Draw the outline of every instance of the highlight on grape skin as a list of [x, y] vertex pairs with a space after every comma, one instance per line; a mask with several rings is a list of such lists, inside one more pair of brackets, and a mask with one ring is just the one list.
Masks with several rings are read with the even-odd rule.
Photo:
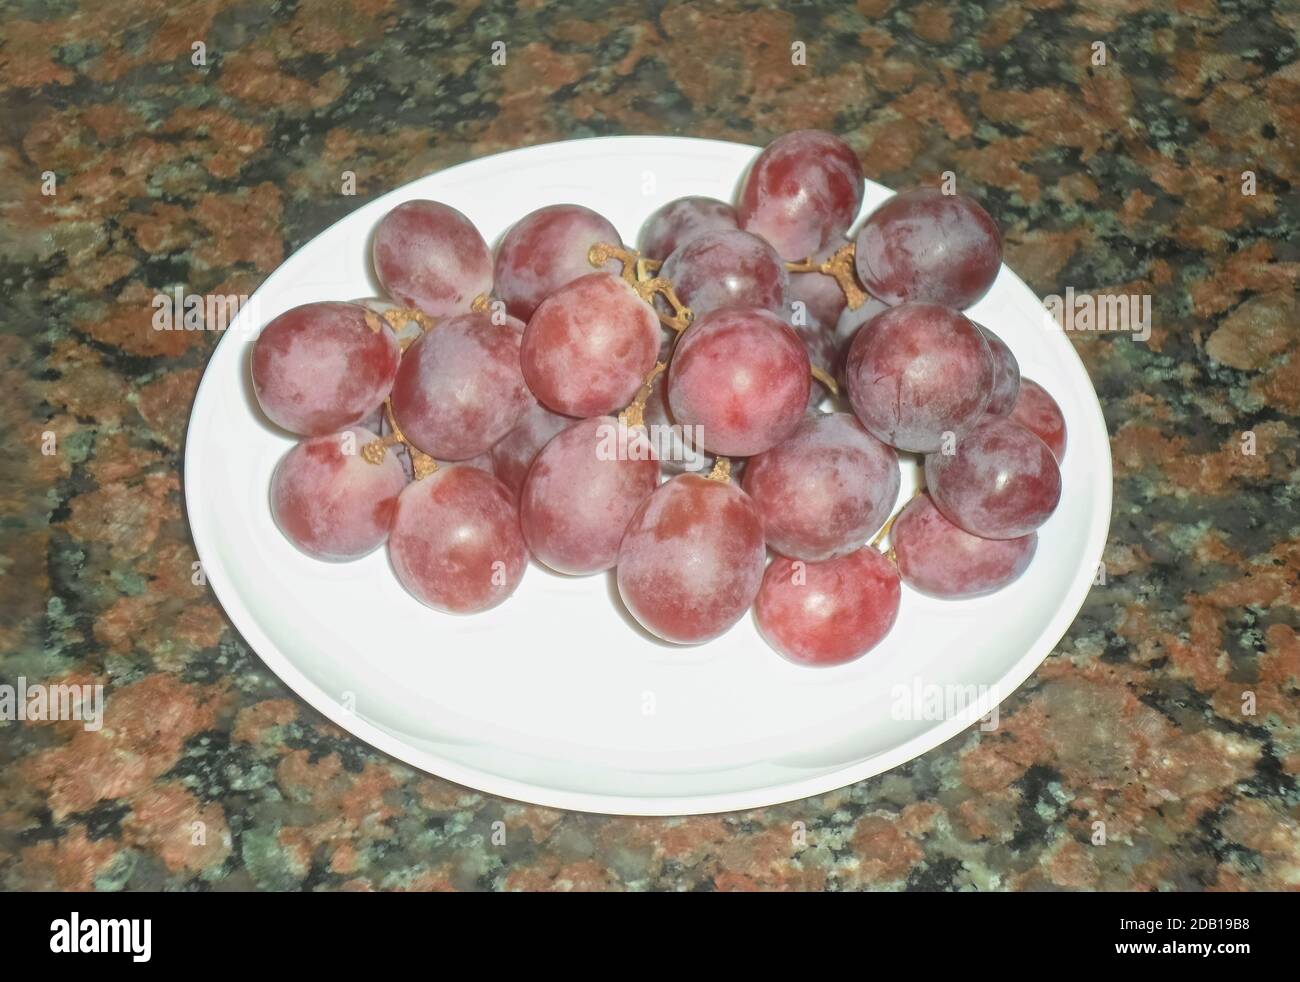
[[849, 398], [855, 413], [867, 429], [881, 440], [902, 450], [926, 453], [940, 450], [947, 434], [959, 436], [975, 424], [985, 411], [993, 391], [994, 360], [981, 331], [958, 311], [938, 304], [917, 302], [889, 308], [861, 327], [847, 353], [845, 372]]
[[386, 540], [399, 495], [407, 480], [396, 454], [389, 448], [377, 465], [363, 459], [363, 447], [379, 439], [374, 432], [357, 426], [339, 433], [309, 438], [293, 446], [278, 463], [271, 480], [270, 499], [272, 516], [285, 537], [305, 553], [317, 559], [340, 562], [358, 559], [379, 547]]
[[251, 371], [254, 392], [263, 411], [272, 422], [293, 433], [308, 436], [331, 434], [360, 422], [376, 409], [390, 390], [398, 370], [400, 351], [394, 332], [375, 315], [357, 304], [337, 302], [314, 302], [295, 307], [269, 321], [252, 344]]
[[[559, 204], [540, 208], [523, 217], [508, 230], [499, 244], [494, 266], [496, 296], [504, 300], [511, 315], [527, 322], [542, 301], [574, 280], [593, 272], [588, 256], [592, 246], [601, 243], [621, 246], [622, 242], [617, 231], [609, 221], [590, 209], [576, 204]], [[619, 273], [621, 264], [611, 259], [600, 268], [605, 272]]]
[[863, 656], [882, 641], [897, 619], [901, 597], [899, 573], [893, 564], [872, 547], [866, 545], [849, 554], [821, 562], [805, 562], [777, 556], [766, 569], [755, 605], [756, 622], [763, 637], [782, 656], [802, 666], [825, 667], [845, 664]]
[[963, 599], [992, 593], [1015, 581], [1028, 568], [1037, 547], [1037, 532], [1010, 539], [987, 539], [970, 534], [945, 518], [927, 494], [921, 494], [908, 503], [891, 527], [890, 541], [903, 582], [914, 589], [942, 599]]
[[643, 501], [628, 526], [618, 552], [617, 585], [625, 606], [642, 626], [659, 638], [679, 644], [697, 644], [719, 636], [739, 620], [753, 603], [762, 579], [765, 555], [762, 521], [755, 506], [744, 492], [730, 483], [686, 473], [668, 480]]
[[954, 454], [931, 453], [925, 458], [925, 478], [932, 500], [944, 516], [967, 532], [984, 538], [1007, 539], [1028, 535], [1042, 525], [1054, 511], [1061, 497], [1061, 478], [1056, 460], [1045, 443], [1029, 430], [1007, 417], [987, 416], [957, 441]]
[[961, 194], [948, 195], [935, 188], [919, 188], [894, 195], [869, 215], [856, 235], [855, 265], [860, 279], [870, 294], [892, 305], [912, 301], [929, 301], [964, 310], [976, 302], [991, 288], [1001, 266], [1002, 239], [996, 223], [976, 201]]
[[388, 542], [389, 557], [398, 581], [415, 598], [435, 610], [451, 613], [474, 613], [496, 606], [512, 594], [523, 577], [529, 557], [510, 492], [496, 478], [475, 467], [453, 464], [407, 486], [398, 498]]
[[767, 545], [776, 552], [794, 559], [823, 561], [854, 551], [883, 526], [898, 495], [901, 479], [897, 453], [868, 433], [854, 417], [843, 413], [807, 417], [789, 439], [749, 460], [742, 484], [763, 516]]
[[417, 200], [400, 204], [386, 214], [375, 230], [372, 251], [376, 275], [388, 294], [404, 306], [418, 308], [434, 318], [469, 312], [476, 297], [490, 295], [493, 284], [493, 262], [491, 253], [482, 236], [465, 215], [441, 202]]
[[577, 421], [550, 440], [533, 461], [520, 496], [520, 524], [530, 551], [539, 561], [562, 574], [585, 575], [608, 569], [615, 564], [625, 528], [642, 501], [659, 486], [660, 471], [644, 427], [628, 427], [613, 417], [606, 416]]

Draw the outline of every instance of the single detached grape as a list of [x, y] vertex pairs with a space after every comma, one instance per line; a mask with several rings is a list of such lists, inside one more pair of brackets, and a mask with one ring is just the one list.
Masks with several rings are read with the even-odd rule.
[[314, 558], [333, 561], [348, 561], [365, 555], [384, 543], [406, 478], [395, 453], [390, 448], [377, 465], [363, 458], [362, 448], [378, 439], [375, 433], [360, 427], [353, 427], [338, 433], [310, 438], [297, 444], [281, 459], [272, 476], [270, 495], [272, 516], [280, 529], [295, 546]]
[[614, 567], [627, 524], [643, 500], [659, 486], [659, 468], [643, 427], [626, 427], [612, 416], [577, 421], [552, 439], [535, 458], [520, 495], [520, 523], [530, 551], [540, 562], [562, 573], [584, 575]]
[[316, 302], [295, 307], [268, 322], [253, 344], [251, 358], [252, 383], [260, 406], [272, 422], [294, 433], [313, 436], [337, 432], [362, 421], [384, 401], [393, 385], [401, 353], [395, 334], [377, 315], [354, 303]]
[[981, 298], [992, 285], [1000, 269], [1002, 245], [997, 224], [977, 202], [961, 194], [948, 195], [935, 188], [921, 188], [894, 195], [870, 214], [856, 235], [855, 264], [860, 279], [872, 295], [890, 304], [912, 301], [927, 301], [965, 309]]
[[904, 451], [931, 452], [941, 449], [946, 435], [960, 436], [982, 416], [993, 390], [993, 357], [978, 327], [957, 311], [934, 303], [906, 303], [882, 312], [858, 331], [844, 365], [849, 398], [857, 418], [878, 438]]
[[774, 139], [757, 157], [742, 184], [737, 207], [741, 229], [764, 237], [785, 259], [796, 260], [812, 257], [848, 230], [856, 217], [865, 193], [862, 167], [852, 148], [834, 134], [817, 130], [798, 130]]
[[528, 392], [520, 367], [520, 334], [506, 323], [496, 323], [488, 313], [474, 312], [443, 320], [405, 351], [392, 393], [392, 409], [400, 430], [417, 448], [440, 460], [464, 460], [483, 453], [515, 427], [528, 404]]
[[533, 314], [523, 334], [521, 356], [524, 378], [537, 399], [552, 411], [575, 417], [599, 416], [625, 408], [655, 364], [662, 331], [654, 311], [623, 278], [610, 273], [595, 272], [576, 279], [546, 298]]
[[1060, 499], [1061, 482], [1058, 464], [1046, 444], [1033, 433], [1007, 416], [985, 416], [969, 432], [957, 439], [953, 454], [928, 453], [925, 462], [925, 478], [932, 499], [943, 515], [970, 534], [993, 539], [1008, 539], [1029, 535], [1052, 515]]
[[377, 277], [387, 292], [403, 306], [418, 308], [434, 318], [467, 313], [476, 297], [490, 295], [493, 287], [493, 263], [491, 253], [482, 236], [465, 215], [447, 205], [429, 200], [414, 200], [397, 206], [381, 219], [375, 231], [373, 243], [373, 259]]
[[618, 553], [617, 582], [624, 604], [642, 626], [661, 639], [680, 644], [696, 644], [718, 636], [736, 623], [753, 602], [762, 580], [765, 555], [762, 520], [750, 498], [733, 484], [686, 473], [664, 483], [642, 502], [627, 528]]
[[912, 499], [891, 527], [891, 544], [902, 580], [914, 589], [943, 599], [956, 599], [977, 596], [998, 590], [1017, 579], [1029, 565], [1037, 545], [1037, 533], [1009, 539], [987, 539], [972, 535], [946, 519], [926, 494]]
[[530, 395], [529, 403], [516, 426], [490, 449], [491, 471], [501, 480], [517, 499], [529, 469], [538, 452], [558, 433], [575, 422], [573, 418], [550, 412]]
[[[800, 319], [809, 326], [827, 332], [833, 332], [841, 315], [846, 309], [846, 300], [844, 292], [833, 276], [814, 271], [810, 272], [791, 272], [787, 295], [792, 317], [791, 324], [798, 329]], [[844, 242], [837, 238], [828, 246], [811, 258], [818, 263], [828, 260]]]
[[856, 419], [844, 412], [806, 417], [791, 437], [748, 461], [743, 486], [763, 516], [766, 541], [773, 550], [791, 558], [821, 561], [855, 551], [885, 523], [901, 486], [898, 454], [866, 431]]
[[642, 256], [663, 260], [700, 233], [739, 228], [735, 209], [729, 204], [709, 197], [691, 196], [675, 199], [660, 207], [645, 222], [640, 232], [639, 246]]
[[897, 618], [901, 593], [898, 573], [893, 564], [869, 545], [835, 559], [804, 564], [778, 555], [767, 568], [755, 605], [756, 618], [761, 634], [777, 652], [794, 663], [809, 666], [834, 666], [855, 660], [876, 646], [888, 633]]
[[985, 412], [995, 415], [1008, 415], [1016, 404], [1021, 382], [1018, 362], [1008, 346], [992, 330], [977, 324], [990, 350], [994, 365], [994, 377], [992, 395]]
[[453, 464], [407, 486], [398, 499], [388, 546], [391, 563], [402, 586], [421, 602], [437, 610], [454, 613], [470, 613], [485, 610], [502, 602], [517, 588], [527, 565], [528, 553], [509, 491], [494, 477], [478, 468]]
[[683, 424], [702, 426], [703, 447], [712, 453], [733, 456], [748, 456], [767, 450], [791, 434], [804, 416], [810, 389], [810, 365], [806, 348], [795, 332], [774, 313], [756, 308], [735, 307], [714, 311], [695, 321], [679, 338], [669, 371], [668, 398], [674, 418]]
[[[540, 208], [523, 217], [505, 234], [498, 247], [495, 265], [495, 294], [505, 301], [510, 314], [526, 322], [544, 299], [574, 280], [595, 271], [587, 256], [591, 246], [601, 242], [621, 247], [622, 242], [614, 226], [591, 209], [575, 204], [561, 204]], [[620, 272], [621, 264], [612, 258], [601, 269], [613, 273]]]
[[739, 230], [724, 230], [703, 233], [692, 238], [670, 255], [661, 268], [660, 275], [670, 280], [679, 299], [692, 310], [697, 318], [711, 311], [732, 306], [758, 307], [780, 313], [784, 310], [789, 276], [779, 255], [761, 238]]
[[1058, 405], [1048, 392], [1037, 383], [1027, 378], [1022, 378], [1016, 402], [1009, 416], [1024, 426], [1045, 442], [1058, 461], [1063, 460], [1067, 439], [1066, 423]]
[[[703, 450], [702, 443], [695, 428], [681, 426], [672, 416], [667, 403], [667, 372], [660, 372], [652, 381], [652, 387], [643, 410], [644, 420], [656, 452], [662, 472], [671, 475], [686, 473], [706, 473], [714, 466], [715, 458]], [[736, 463], [733, 462], [732, 481], [737, 479]], [[661, 353], [660, 360], [667, 362], [669, 354]]]

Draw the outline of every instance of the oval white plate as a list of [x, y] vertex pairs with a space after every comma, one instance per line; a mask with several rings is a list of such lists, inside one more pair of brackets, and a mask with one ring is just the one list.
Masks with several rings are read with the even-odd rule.
[[[265, 423], [251, 395], [247, 376], [248, 346], [263, 323], [294, 305], [313, 300], [347, 300], [379, 293], [368, 264], [370, 234], [383, 213], [408, 198], [439, 199], [465, 212], [492, 243], [520, 216], [546, 203], [580, 202], [608, 217], [631, 243], [649, 212], [672, 198], [695, 193], [729, 200], [756, 147], [687, 138], [613, 137], [531, 147], [470, 162], [410, 183], [352, 213], [304, 246], [271, 275], [217, 345], [196, 395], [185, 450], [185, 494], [193, 537], [208, 580], [234, 625], [273, 671], [318, 711], [366, 742], [414, 766], [482, 791], [546, 805], [600, 812], [651, 815], [688, 814], [756, 807], [823, 793], [902, 764], [956, 734], [1020, 685], [1065, 633], [1090, 588], [1108, 529], [1111, 495], [1110, 447], [1097, 399], [1077, 354], [1026, 286], [1006, 267], [971, 315], [1000, 334], [1015, 352], [1025, 375], [1042, 383], [1059, 401], [1069, 427], [1062, 505], [1041, 531], [1037, 556], [1021, 580], [992, 596], [963, 602], [936, 601], [905, 589], [898, 622], [882, 645], [854, 664], [820, 671], [792, 666], [767, 648], [749, 616], [721, 638], [692, 650], [661, 645], [630, 625], [610, 576], [565, 579], [532, 565], [514, 597], [488, 613], [460, 618], [428, 610], [400, 589], [383, 549], [352, 565], [317, 563], [296, 550], [275, 528], [267, 505], [271, 471], [292, 440]], [[934, 719], [932, 698], [962, 692], [981, 696], [972, 711]], [[868, 181], [864, 214], [890, 194]], [[901, 500], [910, 495], [915, 477], [906, 472]]]

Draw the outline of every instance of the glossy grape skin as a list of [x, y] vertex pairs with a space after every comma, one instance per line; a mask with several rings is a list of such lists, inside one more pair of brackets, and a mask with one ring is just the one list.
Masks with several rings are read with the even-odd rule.
[[693, 238], [705, 232], [739, 228], [736, 212], [730, 204], [705, 196], [688, 196], [671, 201], [657, 209], [643, 224], [639, 239], [639, 250], [641, 255], [662, 261]]
[[802, 563], [777, 555], [766, 570], [755, 605], [756, 622], [763, 637], [780, 655], [797, 664], [813, 667], [832, 667], [856, 660], [876, 646], [886, 636], [896, 620], [901, 597], [899, 575], [893, 564], [869, 545], [843, 556], [820, 562]]
[[994, 374], [992, 395], [985, 411], [994, 415], [1008, 415], [1016, 404], [1021, 382], [1018, 362], [1011, 350], [999, 336], [989, 329], [977, 324], [990, 350], [994, 365]]
[[903, 583], [926, 594], [945, 599], [959, 599], [983, 595], [998, 590], [1017, 579], [1029, 565], [1037, 546], [1037, 533], [1009, 539], [988, 539], [971, 535], [944, 517], [928, 496], [923, 494], [913, 499], [898, 516], [891, 529], [891, 544]]
[[316, 302], [295, 307], [270, 321], [252, 343], [251, 373], [254, 392], [263, 411], [272, 422], [293, 433], [307, 436], [328, 435], [361, 422], [381, 404], [394, 384], [401, 352], [395, 335], [376, 315], [356, 304], [336, 302]]
[[910, 301], [929, 301], [960, 309], [972, 305], [986, 293], [995, 280], [1001, 265], [1002, 243], [998, 225], [976, 201], [962, 194], [947, 195], [934, 188], [919, 188], [894, 195], [870, 214], [856, 235], [855, 262], [859, 278], [870, 294], [892, 305]]
[[278, 527], [295, 546], [314, 558], [331, 561], [347, 561], [360, 558], [381, 545], [387, 538], [398, 498], [407, 480], [396, 455], [390, 448], [378, 465], [365, 461], [361, 449], [378, 438], [376, 434], [359, 426], [338, 433], [310, 438], [298, 443], [281, 459], [272, 476], [270, 492], [271, 512]]
[[659, 638], [678, 644], [697, 644], [719, 636], [738, 621], [753, 602], [762, 580], [765, 555], [762, 521], [752, 501], [735, 485], [685, 473], [664, 483], [643, 501], [628, 525], [618, 553], [617, 584], [624, 604], [641, 625]]
[[897, 453], [867, 432], [855, 418], [843, 412], [805, 418], [791, 437], [767, 451], [749, 459], [742, 483], [763, 517], [766, 541], [771, 549], [791, 558], [817, 562], [854, 552], [885, 523], [897, 498], [901, 479]]
[[1067, 432], [1065, 420], [1057, 403], [1041, 385], [1027, 378], [1022, 378], [1016, 402], [1009, 417], [1024, 426], [1044, 441], [1058, 461], [1063, 460], [1067, 441]]
[[434, 318], [467, 313], [476, 297], [491, 295], [493, 287], [493, 262], [491, 252], [482, 236], [465, 215], [447, 205], [429, 200], [414, 200], [397, 205], [382, 218], [375, 229], [372, 252], [376, 275], [387, 293], [402, 306], [418, 308]]
[[669, 369], [668, 398], [673, 417], [683, 424], [703, 426], [703, 447], [712, 453], [730, 456], [749, 456], [767, 450], [791, 434], [804, 416], [810, 389], [809, 360], [805, 346], [794, 331], [771, 311], [737, 307], [715, 311], [695, 321], [680, 337]]
[[[685, 473], [706, 473], [714, 466], [715, 457], [705, 452], [695, 436], [695, 430], [681, 427], [672, 416], [667, 403], [667, 372], [660, 372], [652, 382], [651, 390], [644, 407], [644, 421], [658, 456], [661, 472], [670, 475]], [[737, 480], [738, 476], [733, 465], [732, 480]], [[667, 360], [662, 352], [660, 360]]]
[[698, 318], [714, 310], [733, 306], [758, 307], [780, 313], [785, 307], [789, 276], [779, 255], [761, 238], [739, 230], [723, 230], [699, 234], [670, 254], [658, 274], [671, 281], [678, 297]]
[[524, 377], [537, 400], [556, 413], [583, 418], [607, 414], [627, 407], [655, 363], [663, 331], [653, 310], [621, 276], [597, 271], [575, 280], [545, 299], [529, 321], [522, 338], [521, 358]]
[[465, 460], [483, 453], [515, 427], [528, 404], [528, 393], [520, 366], [518, 332], [507, 324], [494, 323], [489, 313], [475, 312], [443, 320], [405, 351], [392, 393], [392, 409], [400, 430], [417, 448], [440, 460]]
[[493, 472], [517, 499], [529, 470], [537, 454], [555, 435], [575, 422], [573, 418], [551, 412], [530, 396], [529, 403], [516, 426], [489, 451]]
[[530, 551], [538, 560], [560, 573], [586, 575], [614, 567], [626, 526], [643, 500], [659, 486], [660, 472], [644, 428], [627, 428], [612, 416], [577, 421], [548, 442], [534, 460], [520, 495], [520, 524]]
[[1028, 535], [1042, 525], [1052, 514], [1060, 500], [1061, 482], [1058, 465], [1048, 446], [1033, 433], [1008, 417], [986, 416], [956, 442], [955, 453], [949, 455], [932, 453], [925, 458], [925, 477], [930, 496], [943, 515], [965, 531], [984, 538], [1007, 539]]
[[813, 256], [846, 232], [856, 217], [865, 193], [862, 167], [852, 148], [834, 134], [817, 130], [798, 130], [776, 138], [759, 154], [744, 179], [736, 206], [742, 229], [765, 238], [784, 259], [799, 260]]
[[475, 467], [453, 463], [410, 485], [399, 496], [388, 544], [391, 563], [401, 585], [419, 601], [437, 610], [453, 613], [475, 613], [497, 605], [515, 591], [527, 567], [528, 553], [509, 491], [495, 477]]
[[[558, 204], [544, 207], [529, 213], [508, 230], [498, 246], [495, 264], [495, 295], [505, 301], [510, 314], [527, 322], [544, 299], [574, 280], [596, 271], [588, 259], [589, 248], [599, 242], [621, 247], [622, 242], [617, 231], [610, 222], [592, 210], [576, 204]], [[598, 269], [618, 274], [622, 264], [612, 259]]]
[[935, 303], [907, 303], [883, 311], [859, 330], [846, 357], [845, 372], [849, 398], [856, 415], [874, 436], [901, 450], [931, 452], [941, 449], [946, 432], [960, 436], [983, 415], [993, 389], [993, 357], [979, 329], [959, 312]]

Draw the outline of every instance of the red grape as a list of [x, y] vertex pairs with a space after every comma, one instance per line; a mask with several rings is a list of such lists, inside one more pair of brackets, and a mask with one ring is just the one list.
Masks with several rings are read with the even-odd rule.
[[475, 312], [443, 320], [410, 347], [404, 355], [392, 393], [392, 409], [400, 430], [416, 447], [439, 460], [464, 460], [483, 453], [516, 426], [528, 403], [528, 393], [520, 367], [520, 336], [507, 323], [495, 323], [489, 313]]
[[[715, 458], [704, 451], [693, 428], [686, 428], [674, 421], [667, 404], [667, 372], [661, 372], [655, 376], [643, 411], [644, 421], [658, 456], [661, 470], [670, 475], [706, 472], [714, 466]], [[668, 356], [661, 352], [660, 361], [668, 361]], [[734, 462], [731, 478], [737, 478]]]
[[977, 324], [990, 350], [994, 365], [994, 375], [992, 395], [985, 412], [995, 415], [1008, 415], [1015, 405], [1020, 387], [1020, 375], [1018, 363], [1014, 355], [1002, 339], [989, 329]]
[[761, 634], [780, 655], [798, 664], [818, 667], [839, 665], [855, 660], [873, 648], [887, 635], [896, 620], [901, 596], [899, 574], [893, 564], [868, 545], [839, 558], [809, 563], [777, 556], [767, 568], [755, 605], [756, 618]]
[[654, 367], [661, 337], [661, 326], [653, 310], [622, 277], [604, 272], [594, 272], [574, 280], [545, 299], [529, 321], [523, 335], [521, 355], [524, 378], [538, 400], [553, 411], [576, 417], [598, 416], [624, 408], [631, 401], [650, 370]]
[[1043, 524], [1055, 510], [1060, 498], [1061, 482], [1058, 464], [1046, 444], [1033, 433], [1007, 416], [985, 416], [969, 432], [957, 439], [955, 454], [928, 453], [925, 462], [926, 485], [937, 508], [950, 520], [969, 533], [985, 538], [1008, 539], [1027, 535]]
[[919, 495], [907, 505], [892, 525], [890, 541], [902, 580], [913, 588], [940, 598], [955, 599], [977, 596], [997, 590], [1017, 579], [1029, 565], [1037, 546], [1037, 533], [1006, 539], [990, 539], [974, 536], [946, 519], [927, 495]]
[[1059, 407], [1051, 395], [1037, 383], [1027, 378], [1022, 378], [1016, 402], [1010, 414], [1010, 418], [1020, 423], [1044, 441], [1058, 461], [1063, 460], [1067, 439], [1066, 423]]
[[727, 203], [709, 197], [691, 196], [673, 200], [657, 209], [642, 226], [640, 238], [640, 251], [643, 256], [663, 260], [700, 233], [739, 228], [735, 209]]
[[478, 468], [453, 464], [407, 486], [398, 499], [388, 546], [391, 563], [402, 586], [421, 602], [438, 610], [455, 613], [471, 613], [494, 607], [515, 591], [527, 566], [528, 553], [509, 491], [497, 479]]
[[810, 364], [806, 348], [794, 331], [772, 312], [756, 308], [735, 307], [714, 311], [695, 321], [680, 337], [669, 369], [668, 398], [674, 418], [684, 424], [702, 426], [703, 447], [713, 453], [732, 456], [747, 456], [762, 452], [789, 436], [803, 418], [810, 390]]
[[846, 360], [845, 372], [849, 397], [856, 415], [873, 435], [899, 449], [922, 452], [939, 451], [946, 432], [959, 436], [978, 421], [991, 396], [993, 384], [993, 357], [978, 328], [958, 311], [938, 304], [917, 302], [898, 305], [877, 315], [857, 333]]
[[791, 558], [820, 561], [853, 552], [881, 527], [889, 515], [901, 485], [897, 453], [867, 432], [855, 418], [842, 412], [805, 418], [789, 439], [748, 460], [743, 486], [762, 514], [767, 544], [774, 550]]
[[870, 214], [857, 234], [855, 260], [858, 276], [871, 294], [891, 305], [909, 301], [927, 301], [964, 309], [979, 300], [992, 285], [1000, 269], [1002, 244], [997, 224], [977, 202], [963, 195], [948, 195], [935, 188], [921, 188], [894, 195]]
[[491, 470], [510, 490], [517, 499], [529, 469], [538, 452], [559, 432], [574, 423], [574, 419], [551, 412], [530, 396], [529, 403], [520, 420], [512, 430], [490, 449]]
[[493, 263], [491, 253], [482, 236], [465, 215], [445, 204], [426, 200], [414, 200], [398, 205], [386, 214], [376, 227], [373, 243], [373, 259], [377, 277], [387, 292], [403, 306], [419, 308], [432, 317], [441, 317], [468, 312], [476, 297], [490, 295], [493, 287]]
[[562, 573], [584, 575], [611, 568], [617, 561], [619, 546], [629, 521], [641, 502], [659, 486], [659, 469], [644, 428], [625, 426], [612, 416], [577, 421], [553, 438], [535, 457], [520, 496], [520, 523], [530, 551], [540, 562]]
[[850, 228], [863, 201], [864, 183], [862, 167], [852, 148], [834, 134], [817, 130], [798, 130], [776, 138], [760, 153], [745, 177], [737, 200], [741, 229], [764, 237], [786, 259], [796, 260], [813, 256]]
[[259, 404], [272, 422], [292, 432], [310, 436], [324, 435], [340, 431], [365, 419], [386, 398], [395, 381], [401, 352], [394, 333], [377, 315], [354, 303], [316, 302], [295, 307], [268, 322], [252, 345], [251, 361], [252, 382]]
[[363, 447], [379, 438], [372, 432], [357, 426], [338, 433], [310, 438], [297, 444], [281, 459], [272, 476], [270, 494], [272, 515], [279, 528], [296, 547], [317, 559], [336, 561], [354, 560], [372, 551], [385, 541], [406, 478], [395, 453], [390, 447], [378, 464], [369, 463], [362, 455]]
[[637, 621], [655, 636], [678, 644], [696, 644], [720, 635], [738, 621], [753, 601], [762, 579], [765, 551], [761, 517], [750, 498], [733, 484], [685, 473], [664, 483], [643, 501], [628, 525], [618, 553], [617, 582], [622, 599]]
[[734, 306], [758, 307], [777, 312], [784, 310], [789, 276], [779, 255], [761, 238], [739, 230], [723, 230], [699, 234], [673, 252], [663, 264], [659, 275], [671, 281], [678, 297], [698, 317], [717, 309]]
[[[540, 208], [523, 217], [505, 234], [498, 247], [495, 265], [495, 294], [505, 301], [510, 314], [526, 322], [544, 299], [574, 280], [594, 271], [587, 254], [592, 246], [602, 242], [621, 247], [622, 242], [615, 227], [593, 210], [575, 204], [560, 204]], [[620, 272], [621, 262], [611, 259], [601, 269], [613, 273]]]

